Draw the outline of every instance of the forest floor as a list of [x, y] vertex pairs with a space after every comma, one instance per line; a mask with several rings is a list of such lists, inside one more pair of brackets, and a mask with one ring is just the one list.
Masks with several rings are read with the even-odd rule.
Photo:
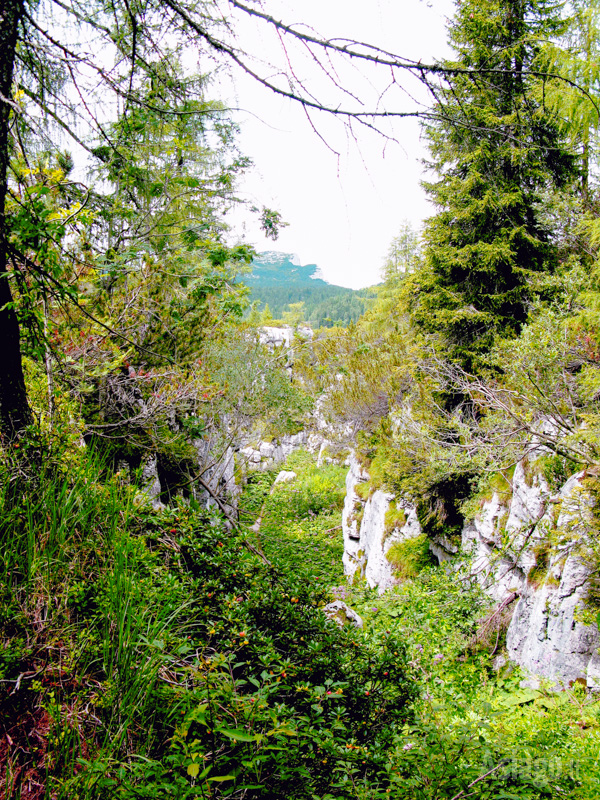
[[[0, 796], [4, 800], [187, 800], [191, 798], [249, 800], [441, 800], [560, 797], [593, 800], [600, 796], [600, 704], [579, 685], [563, 693], [522, 688], [520, 671], [509, 663], [496, 672], [491, 663], [502, 648], [503, 626], [490, 630], [488, 601], [459, 574], [430, 565], [382, 596], [358, 582], [348, 586], [343, 574], [341, 516], [346, 468], [333, 464], [318, 468], [309, 454], [296, 452], [285, 465], [297, 478], [274, 486], [276, 472], [252, 473], [240, 500], [242, 522], [237, 530], [192, 502], [156, 511], [140, 503], [136, 488], [82, 456], [80, 463], [51, 464], [17, 495], [5, 481], [0, 498]], [[339, 627], [323, 615], [322, 606], [341, 596], [362, 616], [365, 628]]]

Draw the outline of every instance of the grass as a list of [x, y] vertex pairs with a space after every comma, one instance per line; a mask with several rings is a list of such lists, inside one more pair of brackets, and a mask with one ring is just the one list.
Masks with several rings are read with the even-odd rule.
[[[464, 575], [449, 573], [442, 567], [428, 567], [408, 581], [380, 596], [372, 590], [351, 590], [348, 600], [365, 620], [367, 635], [378, 636], [384, 630], [407, 642], [410, 658], [424, 690], [414, 707], [415, 719], [399, 733], [397, 746], [390, 754], [391, 770], [401, 776], [391, 795], [400, 798], [451, 798], [462, 793], [479, 798], [571, 798], [591, 800], [600, 796], [600, 772], [597, 761], [600, 750], [600, 702], [578, 685], [560, 695], [546, 688], [534, 691], [521, 687], [522, 676], [518, 668], [510, 662], [497, 673], [492, 667], [492, 658], [502, 650], [502, 640], [483, 641], [476, 635], [490, 614], [490, 601]], [[490, 776], [467, 791], [467, 786], [491, 770]]]
[[401, 581], [414, 578], [424, 569], [432, 563], [432, 555], [429, 549], [429, 539], [424, 533], [417, 537], [401, 540], [393, 543], [386, 554], [386, 558], [392, 566], [394, 574]]
[[[271, 798], [354, 797], [358, 784], [377, 786], [385, 781], [385, 748], [399, 719], [407, 716], [414, 691], [397, 641], [373, 643], [354, 631], [341, 630], [318, 610], [330, 596], [308, 577], [311, 563], [322, 576], [340, 556], [339, 547], [319, 556], [318, 547], [303, 552], [300, 562], [308, 571], [293, 568], [290, 551], [272, 546], [273, 567], [268, 567], [246, 547], [245, 535], [227, 529], [218, 515], [181, 505], [158, 512], [134, 505], [135, 491], [84, 457], [76, 470], [62, 471], [56, 463], [17, 493], [4, 496], [1, 516], [3, 569], [0, 589], [4, 602], [0, 630], [4, 646], [0, 663], [1, 736], [0, 741], [0, 796], [7, 798], [100, 800], [111, 798]], [[329, 467], [324, 474], [307, 465], [298, 492], [274, 494], [266, 516], [272, 523], [279, 499], [286, 495], [287, 523], [298, 513], [306, 514], [306, 527], [293, 536], [323, 541], [327, 523], [339, 520], [341, 470]], [[249, 495], [258, 508], [270, 484], [269, 478]], [[380, 686], [382, 672], [395, 678]]]
[[287, 465], [297, 472], [296, 481], [271, 489], [275, 474], [253, 476], [241, 500], [249, 523], [263, 510], [258, 542], [274, 566], [269, 567], [246, 547], [245, 535], [226, 528], [219, 516], [181, 504], [158, 512], [134, 505], [135, 491], [85, 457], [67, 472], [55, 463], [16, 493], [5, 479], [0, 518], [1, 678], [0, 795], [6, 798], [73, 800], [228, 798], [304, 800], [347, 799], [447, 800], [466, 796], [484, 799], [565, 797], [588, 800], [599, 797], [600, 705], [577, 686], [563, 694], [522, 689], [520, 672], [509, 664], [496, 674], [490, 660], [503, 644], [476, 636], [491, 609], [477, 587], [443, 568], [426, 566], [382, 596], [360, 586], [347, 587], [347, 600], [364, 617], [365, 631], [335, 626], [318, 609], [332, 598], [331, 587], [343, 582], [341, 516], [345, 470], [331, 465], [318, 470], [309, 456], [300, 454]]
[[[345, 469], [336, 465], [327, 465], [318, 469], [313, 460], [296, 454], [286, 465], [286, 469], [296, 469], [297, 477], [294, 481], [277, 485], [270, 495], [267, 490], [269, 482], [257, 476], [251, 484], [251, 492], [255, 494], [255, 487], [260, 484], [263, 488], [262, 518], [258, 541], [266, 556], [277, 563], [285, 570], [296, 575], [298, 579], [313, 585], [326, 588], [343, 580], [343, 538], [341, 524], [341, 515], [345, 494]], [[254, 513], [259, 506], [255, 502]], [[247, 522], [254, 521], [248, 515]]]
[[[408, 800], [466, 796], [482, 798], [523, 798], [564, 797], [592, 800], [600, 794], [600, 782], [595, 765], [600, 744], [600, 705], [576, 687], [560, 697], [545, 689], [535, 692], [521, 688], [522, 675], [511, 663], [498, 673], [492, 669], [492, 658], [503, 649], [503, 632], [487, 637], [478, 636], [491, 612], [490, 603], [477, 586], [432, 564], [424, 536], [413, 541], [396, 543], [389, 553], [405, 582], [382, 595], [360, 586], [347, 587], [346, 598], [365, 620], [366, 637], [375, 643], [388, 635], [407, 643], [410, 661], [422, 690], [410, 722], [397, 728], [387, 753], [390, 792], [383, 795]], [[323, 540], [323, 531], [340, 517], [329, 517], [318, 499], [312, 515], [305, 505], [306, 487], [314, 486], [315, 467], [304, 464], [295, 483], [278, 489], [265, 500], [261, 542], [266, 554], [281, 561], [304, 581], [330, 586], [343, 580], [341, 574], [341, 542]], [[342, 474], [322, 473], [322, 487], [326, 487], [325, 475], [341, 488]], [[337, 564], [331, 564], [337, 546], [339, 557]], [[372, 797], [379, 797], [377, 788], [371, 787]]]

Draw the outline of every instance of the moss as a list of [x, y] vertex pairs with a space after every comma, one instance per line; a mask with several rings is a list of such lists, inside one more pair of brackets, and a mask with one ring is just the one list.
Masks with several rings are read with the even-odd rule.
[[493, 473], [490, 479], [489, 485], [489, 489], [491, 493], [490, 498], [496, 493], [503, 504], [509, 504], [512, 498], [513, 488], [512, 483], [516, 466], [514, 465], [506, 471]]
[[461, 505], [461, 512], [466, 520], [472, 520], [476, 517], [482, 509], [485, 503], [491, 501], [495, 493], [499, 498], [500, 502], [504, 505], [508, 506], [512, 498], [513, 489], [512, 484], [516, 464], [508, 469], [485, 475], [481, 477], [477, 490]]
[[537, 587], [543, 584], [547, 580], [552, 548], [549, 540], [545, 540], [537, 544], [532, 548], [532, 552], [536, 560], [536, 565], [528, 572], [527, 581], [532, 586]]
[[537, 473], [537, 471], [527, 457], [524, 457], [521, 462], [523, 467], [525, 485], [526, 484], [530, 489], [533, 485], [534, 479]]
[[512, 484], [516, 467], [515, 464], [507, 470], [499, 471], [491, 474], [488, 478], [484, 487], [480, 489], [476, 496], [479, 502], [480, 509], [485, 502], [489, 502], [496, 493], [501, 503], [508, 505], [512, 498], [513, 488]]
[[422, 570], [435, 563], [429, 548], [429, 539], [424, 533], [417, 537], [396, 542], [391, 546], [386, 555], [387, 560], [392, 566], [395, 576], [403, 581], [415, 578]]
[[366, 501], [373, 493], [375, 491], [370, 481], [365, 481], [355, 484], [354, 490], [357, 496], [363, 500]]
[[496, 529], [501, 541], [503, 546], [506, 547], [510, 545], [510, 537], [506, 530], [506, 526], [509, 516], [509, 511], [507, 510], [497, 518]]
[[396, 529], [403, 527], [406, 523], [407, 519], [405, 511], [402, 507], [397, 506], [396, 501], [392, 500], [386, 513], [384, 519], [384, 524], [385, 524], [383, 541]]
[[572, 475], [579, 469], [580, 465], [568, 458], [555, 454], [547, 454], [542, 456], [535, 461], [534, 466], [538, 473], [542, 475], [553, 492], [558, 492], [568, 479]]
[[372, 483], [375, 488], [385, 486], [390, 464], [389, 466], [387, 455], [385, 448], [382, 448], [381, 452], [376, 453], [370, 464], [369, 471]]

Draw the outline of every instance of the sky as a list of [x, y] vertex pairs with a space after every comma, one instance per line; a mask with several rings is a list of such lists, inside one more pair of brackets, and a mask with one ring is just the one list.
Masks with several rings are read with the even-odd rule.
[[[236, 212], [231, 221], [233, 228], [260, 251], [275, 250], [296, 254], [302, 264], [316, 263], [329, 283], [356, 288], [377, 284], [390, 242], [406, 219], [416, 228], [433, 212], [419, 183], [426, 175], [422, 160], [427, 155], [417, 121], [399, 118], [385, 129], [397, 143], [359, 127], [350, 135], [340, 122], [323, 113], [313, 113], [310, 120], [296, 103], [276, 96], [254, 80], [234, 73], [231, 104], [239, 109], [235, 114], [241, 128], [239, 145], [255, 164], [240, 186], [240, 196], [251, 204], [277, 209], [288, 224], [275, 243], [262, 235], [255, 216]], [[362, 0], [267, 0], [262, 7], [277, 20], [308, 25], [328, 38], [342, 36], [374, 44], [393, 53], [425, 62], [448, 55], [445, 29], [453, 8], [452, 0], [370, 0], [368, 5]], [[285, 67], [280, 44], [265, 26], [243, 18], [236, 23], [236, 34], [243, 48], [260, 54], [263, 71], [269, 65]], [[342, 67], [338, 74], [345, 89], [373, 104], [389, 77], [380, 66], [375, 71]], [[289, 60], [297, 75], [304, 77], [313, 93], [338, 103], [347, 101], [334, 96], [325, 70], [317, 66], [290, 45]], [[395, 108], [414, 102], [395, 86], [386, 93], [383, 103]], [[405, 86], [417, 102], [430, 102], [417, 84]]]

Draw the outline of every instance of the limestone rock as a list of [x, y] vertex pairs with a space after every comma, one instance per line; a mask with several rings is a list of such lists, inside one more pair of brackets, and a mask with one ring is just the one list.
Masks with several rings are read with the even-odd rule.
[[599, 663], [597, 654], [600, 638], [597, 625], [585, 625], [581, 618], [581, 611], [589, 594], [589, 580], [595, 570], [587, 540], [589, 528], [590, 499], [581, 488], [582, 474], [571, 476], [559, 494], [560, 512], [553, 526], [551, 513], [546, 513], [538, 523], [535, 539], [538, 543], [548, 536], [552, 528], [560, 532], [562, 541], [546, 553], [547, 563], [542, 562], [530, 571], [507, 633], [507, 650], [510, 658], [535, 675], [550, 679], [557, 688], [563, 688], [578, 680], [587, 680], [590, 688], [597, 689]]
[[265, 345], [273, 352], [275, 348], [283, 347], [290, 348], [293, 337], [293, 329], [288, 326], [284, 327], [264, 326], [259, 329], [259, 339], [260, 343]]
[[341, 627], [345, 624], [350, 624], [359, 629], [363, 629], [363, 621], [356, 611], [355, 611], [342, 600], [336, 600], [323, 607], [323, 611], [326, 617], [333, 621]]
[[346, 481], [347, 490], [342, 520], [344, 539], [344, 551], [343, 560], [345, 573], [350, 579], [357, 575], [364, 576], [369, 587], [378, 589], [380, 593], [397, 584], [392, 565], [387, 558], [387, 553], [395, 542], [421, 535], [421, 530], [414, 507], [407, 503], [404, 508], [406, 519], [403, 525], [390, 531], [386, 524], [386, 517], [393, 495], [378, 489], [365, 502], [356, 492], [356, 485], [368, 479], [367, 473], [362, 469], [355, 456], [350, 456], [350, 467]]
[[272, 441], [262, 441], [253, 446], [247, 442], [239, 450], [239, 455], [247, 469], [254, 470], [267, 470], [284, 461], [294, 452], [305, 447], [313, 452], [318, 451], [323, 440], [322, 435], [316, 434], [309, 435], [303, 430], [296, 434], [287, 434]]
[[[600, 691], [600, 634], [595, 624], [584, 624], [581, 613], [588, 596], [597, 558], [593, 554], [588, 538], [593, 527], [591, 500], [582, 483], [583, 474], [573, 475], [554, 498], [545, 479], [524, 461], [515, 468], [511, 490], [501, 497], [497, 492], [484, 503], [475, 520], [464, 525], [460, 547], [441, 536], [431, 541], [430, 548], [440, 562], [463, 561], [469, 555], [471, 574], [494, 601], [500, 604], [516, 592], [519, 596], [507, 634], [507, 656], [531, 675], [528, 682], [539, 683], [540, 678], [549, 679], [557, 689], [585, 679], [590, 690]], [[414, 508], [396, 497], [395, 502], [405, 507], [406, 523], [393, 531], [386, 530], [385, 516], [393, 496], [378, 490], [365, 501], [355, 492], [358, 484], [370, 479], [353, 454], [348, 462], [347, 491], [343, 516], [345, 574], [351, 579], [355, 574], [365, 577], [367, 584], [382, 591], [394, 585], [395, 578], [385, 555], [395, 541], [420, 535], [421, 531]]]
[[160, 500], [161, 490], [161, 486], [158, 474], [158, 461], [157, 456], [154, 452], [146, 458], [142, 465], [142, 486], [141, 493], [151, 504], [155, 510], [166, 507]]
[[275, 445], [271, 443], [265, 442], [261, 442], [259, 449], [259, 453], [262, 458], [273, 458], [275, 451]]
[[293, 471], [284, 471], [280, 471], [276, 477], [271, 489], [271, 494], [275, 487], [279, 484], [284, 483], [288, 483], [296, 479], [297, 473]]
[[360, 535], [360, 519], [363, 513], [364, 503], [355, 491], [357, 484], [368, 480], [368, 475], [362, 468], [355, 455], [351, 453], [348, 473], [346, 477], [346, 493], [342, 517], [344, 544], [343, 564], [345, 573], [350, 579], [358, 569], [362, 569], [364, 553], [361, 553], [359, 545]]

